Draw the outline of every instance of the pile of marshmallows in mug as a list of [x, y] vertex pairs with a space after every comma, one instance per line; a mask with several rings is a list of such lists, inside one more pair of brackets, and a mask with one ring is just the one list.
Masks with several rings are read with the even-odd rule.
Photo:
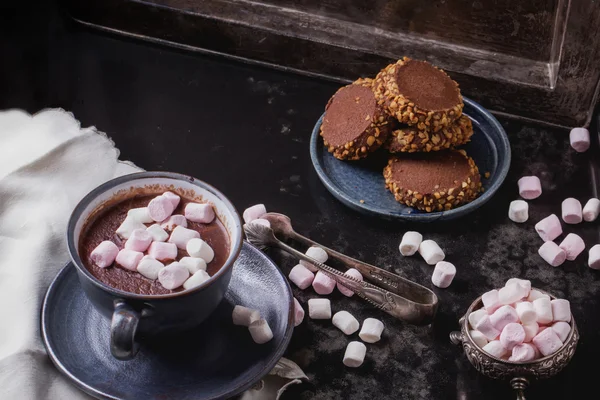
[[[211, 278], [206, 271], [207, 265], [214, 259], [214, 252], [210, 245], [201, 239], [198, 231], [187, 228], [187, 221], [210, 224], [215, 218], [214, 208], [209, 204], [199, 203], [187, 203], [183, 215], [172, 215], [180, 201], [180, 196], [170, 192], [165, 192], [149, 201], [148, 206], [129, 210], [125, 219], [117, 229], [116, 234], [127, 241], [121, 251], [113, 241], [102, 241], [92, 252], [90, 258], [95, 265], [105, 269], [115, 263], [125, 269], [139, 273], [149, 279], [158, 280], [164, 288], [171, 290], [182, 286], [186, 291], [198, 286]], [[178, 249], [186, 250], [190, 257], [184, 257], [165, 266], [162, 262], [177, 259]], [[154, 224], [146, 227], [150, 223]]]

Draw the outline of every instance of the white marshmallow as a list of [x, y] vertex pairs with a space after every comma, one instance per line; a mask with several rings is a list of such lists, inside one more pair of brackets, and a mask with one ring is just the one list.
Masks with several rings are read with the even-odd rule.
[[532, 302], [537, 299], [540, 298], [547, 298], [549, 301], [550, 299], [549, 295], [543, 293], [539, 291], [534, 289], [535, 290], [531, 290], [529, 297], [528, 296], [527, 301]]
[[140, 274], [149, 279], [154, 280], [158, 279], [158, 274], [161, 269], [164, 268], [164, 264], [150, 256], [146, 255], [140, 261], [137, 266], [137, 270]]
[[555, 243], [551, 241], [547, 241], [539, 248], [538, 253], [546, 262], [552, 266], [556, 267], [562, 265], [566, 259], [566, 252], [562, 249]]
[[488, 315], [484, 315], [476, 324], [474, 328], [479, 331], [484, 335], [485, 335], [488, 340], [493, 340], [497, 338], [501, 332], [501, 331], [495, 328], [492, 323]]
[[518, 283], [523, 287], [526, 292], [528, 297], [531, 290], [531, 281], [523, 279], [517, 278], [512, 278], [508, 279], [505, 285], [506, 286], [507, 286], [513, 283]]
[[115, 259], [117, 264], [125, 269], [132, 271], [136, 271], [138, 264], [144, 255], [142, 252], [138, 252], [133, 250], [125, 249], [120, 250]]
[[148, 254], [154, 258], [161, 261], [172, 260], [176, 259], [178, 251], [176, 246], [172, 243], [156, 242], [152, 242], [148, 250]]
[[95, 265], [101, 268], [105, 268], [110, 266], [115, 261], [116, 257], [119, 252], [119, 249], [116, 244], [111, 241], [103, 241], [90, 253], [90, 258]]
[[499, 340], [492, 340], [481, 349], [490, 355], [493, 356], [497, 358], [501, 358], [507, 354], [508, 350], [501, 344]]
[[562, 234], [562, 228], [559, 218], [554, 214], [552, 214], [538, 222], [535, 226], [535, 229], [538, 233], [542, 240], [547, 241], [551, 241], [555, 239]]
[[596, 198], [591, 198], [585, 205], [582, 212], [584, 220], [588, 222], [595, 221], [600, 213], [600, 200]]
[[528, 213], [528, 203], [523, 200], [515, 200], [510, 203], [508, 215], [511, 220], [518, 223], [522, 223], [527, 221], [529, 216]]
[[189, 276], [189, 272], [187, 268], [178, 262], [173, 262], [165, 267], [159, 271], [158, 275], [158, 279], [162, 286], [167, 289], [172, 290], [177, 288], [181, 286], [187, 280]]
[[292, 268], [288, 276], [289, 280], [295, 284], [299, 288], [303, 290], [309, 287], [312, 283], [315, 277], [315, 275], [308, 269], [304, 265], [299, 264]]
[[181, 226], [177, 226], [172, 232], [168, 240], [169, 244], [170, 243], [176, 244], [177, 248], [185, 250], [188, 242], [192, 239], [196, 238], [200, 238], [200, 234], [195, 230], [185, 228]]
[[518, 282], [512, 282], [504, 287], [499, 289], [498, 294], [499, 302], [503, 305], [507, 305], [515, 303], [523, 298], [528, 296], [529, 292], [527, 289]]
[[515, 323], [519, 321], [519, 319], [515, 309], [508, 305], [504, 305], [497, 310], [489, 317], [492, 324], [498, 330], [502, 331], [507, 324], [511, 323]]
[[[321, 263], [325, 263], [327, 261], [328, 257], [327, 253], [321, 248], [317, 246], [312, 246], [304, 253], [309, 257], [313, 258]], [[316, 273], [319, 269], [313, 265], [313, 264], [303, 260], [300, 260], [299, 263], [303, 265], [311, 271]]]
[[381, 335], [384, 329], [384, 324], [380, 320], [373, 318], [368, 318], [363, 321], [362, 328], [358, 336], [365, 342], [369, 343], [373, 343], [377, 342], [381, 339]]
[[482, 302], [487, 313], [492, 314], [496, 310], [502, 305], [500, 302], [498, 290], [494, 289], [483, 294], [482, 297]]
[[542, 355], [546, 356], [550, 355], [554, 353], [562, 347], [563, 343], [558, 336], [556, 332], [552, 329], [544, 329], [537, 335], [532, 339], [532, 343], [535, 345]]
[[355, 368], [361, 366], [364, 360], [366, 353], [366, 346], [362, 343], [357, 341], [353, 341], [348, 343], [344, 356], [343, 360], [343, 364], [348, 367]]
[[571, 327], [569, 323], [563, 321], [559, 321], [559, 322], [554, 323], [551, 327], [555, 332], [561, 341], [564, 343], [567, 339], [570, 333], [571, 329]]
[[483, 348], [488, 342], [488, 340], [484, 334], [476, 330], [470, 330], [469, 333], [473, 341], [478, 347]]
[[146, 229], [147, 231], [155, 242], [163, 242], [167, 240], [169, 236], [169, 234], [158, 224], [154, 224], [152, 225]]
[[592, 247], [589, 251], [588, 260], [588, 266], [593, 269], [598, 270], [600, 270], [600, 245], [597, 244]]
[[434, 265], [441, 261], [444, 261], [445, 255], [443, 251], [435, 241], [431, 240], [426, 240], [421, 242], [418, 250], [420, 254], [426, 262], [426, 263], [430, 265]]
[[262, 204], [257, 204], [246, 209], [243, 213], [243, 218], [245, 222], [245, 223], [249, 223], [256, 219], [260, 218], [265, 214], [267, 213], [266, 207]]
[[472, 329], [475, 329], [475, 327], [478, 323], [483, 317], [488, 315], [488, 311], [482, 308], [474, 311], [470, 313], [468, 317], [468, 321]]
[[163, 196], [170, 200], [172, 204], [174, 209], [179, 205], [180, 200], [180, 196], [177, 195], [169, 191], [167, 191], [162, 194], [162, 196]]
[[336, 281], [328, 276], [327, 274], [322, 271], [318, 271], [316, 274], [314, 279], [312, 283], [313, 288], [317, 294], [324, 295], [331, 294], [336, 286]]
[[440, 288], [447, 288], [451, 283], [456, 274], [456, 269], [454, 265], [448, 262], [441, 261], [436, 264], [433, 272], [431, 280], [434, 285]]
[[168, 197], [163, 194], [154, 198], [149, 202], [148, 207], [150, 217], [155, 221], [158, 222], [166, 220], [173, 212], [176, 208], [173, 204], [172, 200]]
[[565, 223], [570, 224], [577, 224], [582, 222], [582, 208], [581, 204], [578, 199], [572, 198], [566, 198], [562, 203], [561, 210], [562, 208], [562, 218]]
[[271, 228], [271, 225], [269, 221], [265, 219], [260, 218], [254, 220], [249, 223], [250, 225], [252, 224], [256, 224], [268, 227], [269, 228]]
[[214, 220], [215, 216], [215, 212], [212, 205], [204, 203], [188, 203], [185, 208], [184, 213], [186, 218], [191, 221], [195, 222], [208, 224]]
[[526, 362], [534, 360], [537, 356], [536, 348], [532, 345], [528, 343], [523, 343], [517, 345], [513, 347], [511, 357], [510, 355], [509, 361], [514, 362]]
[[500, 341], [503, 347], [510, 351], [517, 345], [523, 343], [525, 339], [526, 335], [525, 331], [521, 324], [517, 323], [508, 323], [503, 329], [500, 335]]
[[571, 317], [570, 302], [565, 299], [554, 299], [556, 300], [551, 300], [551, 304], [552, 310], [553, 321], [558, 321], [569, 322], [571, 321]]
[[301, 324], [304, 318], [305, 314], [305, 312], [298, 300], [294, 297], [294, 326], [297, 326]]
[[358, 320], [347, 311], [340, 311], [333, 315], [332, 321], [333, 325], [342, 331], [345, 335], [350, 335], [356, 332], [359, 328], [359, 324]]
[[[363, 277], [361, 273], [357, 270], [353, 268], [347, 270], [344, 274], [359, 280], [363, 282]], [[348, 297], [354, 296], [354, 292], [346, 287], [339, 283], [336, 284], [338, 290], [344, 295]]]
[[146, 229], [146, 226], [133, 217], [127, 216], [121, 224], [116, 230], [116, 232], [121, 238], [128, 239], [134, 230], [139, 229]]
[[523, 325], [534, 323], [537, 321], [537, 315], [534, 307], [532, 303], [527, 301], [516, 304], [516, 310], [520, 320]]
[[538, 298], [532, 302], [537, 315], [537, 323], [542, 325], [546, 325], [552, 322], [553, 320], [552, 306], [551, 302], [549, 298]]
[[569, 233], [563, 240], [560, 244], [559, 247], [565, 251], [566, 255], [566, 259], [571, 261], [576, 259], [579, 254], [585, 249], [585, 244], [583, 240], [580, 236], [573, 233]]
[[232, 320], [234, 325], [243, 326], [249, 327], [251, 323], [260, 320], [261, 316], [259, 311], [257, 310], [239, 305], [236, 305], [233, 310], [232, 315]]
[[142, 207], [138, 208], [130, 209], [127, 214], [128, 217], [131, 217], [141, 223], [145, 224], [154, 222], [150, 216], [149, 211], [147, 207]]
[[188, 241], [186, 246], [186, 250], [191, 257], [201, 258], [205, 260], [209, 264], [214, 258], [214, 251], [207, 242], [199, 238], [193, 238]]
[[269, 325], [266, 320], [260, 318], [260, 320], [252, 322], [248, 328], [254, 342], [258, 344], [263, 344], [269, 341], [273, 338], [273, 334], [271, 329]]
[[183, 257], [178, 261], [182, 264], [187, 268], [191, 275], [193, 275], [194, 274], [200, 270], [206, 271], [207, 267], [207, 264], [205, 260], [201, 258], [189, 257]]
[[529, 200], [534, 199], [540, 196], [542, 192], [541, 183], [538, 177], [534, 176], [525, 176], [520, 178], [518, 182], [519, 192], [520, 196], [525, 199]]
[[331, 319], [331, 304], [329, 299], [315, 298], [317, 299], [308, 299], [309, 317], [312, 319]]
[[204, 270], [198, 270], [183, 283], [184, 290], [188, 290], [199, 286], [210, 279], [211, 278], [209, 274]]
[[526, 336], [524, 342], [529, 342], [536, 336], [539, 331], [539, 326], [537, 322], [531, 322], [533, 323], [524, 324], [523, 327]]
[[584, 152], [588, 150], [590, 146], [590, 137], [588, 129], [581, 127], [571, 129], [569, 137], [571, 147], [578, 152]]
[[152, 242], [152, 236], [144, 229], [135, 229], [131, 234], [129, 238], [125, 243], [124, 248], [140, 252], [146, 251]]
[[422, 234], [414, 231], [407, 231], [403, 236], [401, 242], [399, 246], [400, 253], [404, 256], [411, 256], [415, 254], [418, 250], [423, 238]]
[[187, 220], [183, 215], [177, 214], [176, 215], [172, 215], [166, 220], [161, 222], [160, 226], [165, 230], [171, 231], [175, 229], [176, 226], [181, 226], [185, 228], [187, 228], [188, 225]]

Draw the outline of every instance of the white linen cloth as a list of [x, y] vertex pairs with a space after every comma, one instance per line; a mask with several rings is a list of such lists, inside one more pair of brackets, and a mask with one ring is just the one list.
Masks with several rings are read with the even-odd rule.
[[[43, 111], [32, 116], [20, 110], [0, 111], [0, 398], [4, 400], [85, 399], [91, 398], [78, 389], [59, 373], [47, 356], [40, 336], [40, 309], [46, 289], [54, 277], [69, 259], [65, 236], [67, 222], [72, 210], [85, 194], [100, 184], [115, 177], [141, 170], [131, 163], [119, 161], [119, 152], [112, 141], [93, 127], [83, 129], [71, 113], [57, 109]], [[269, 384], [259, 385], [263, 390], [250, 390], [243, 395], [250, 399], [279, 399], [278, 389], [293, 380], [306, 377], [300, 368], [291, 361], [283, 359], [272, 373], [287, 378], [272, 391]]]

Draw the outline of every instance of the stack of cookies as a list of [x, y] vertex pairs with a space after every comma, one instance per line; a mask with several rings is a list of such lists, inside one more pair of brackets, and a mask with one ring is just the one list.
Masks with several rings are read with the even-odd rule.
[[341, 160], [357, 160], [365, 158], [380, 148], [390, 153], [388, 163], [383, 172], [387, 186], [398, 202], [428, 212], [448, 210], [474, 200], [481, 191], [481, 180], [477, 166], [464, 150], [454, 149], [469, 141], [473, 133], [472, 121], [461, 112], [464, 106], [458, 84], [443, 71], [426, 62], [405, 58], [381, 70], [375, 79], [361, 79], [338, 90], [328, 102], [320, 133], [329, 152]]

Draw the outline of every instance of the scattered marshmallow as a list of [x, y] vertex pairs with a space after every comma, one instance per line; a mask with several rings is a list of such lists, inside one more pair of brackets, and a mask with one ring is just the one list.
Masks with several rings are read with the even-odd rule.
[[553, 321], [557, 321], [570, 322], [571, 318], [570, 302], [565, 299], [555, 299], [551, 301]]
[[184, 290], [188, 290], [199, 286], [210, 279], [211, 278], [209, 274], [204, 270], [201, 269], [197, 271], [183, 283]]
[[399, 248], [400, 253], [404, 256], [411, 256], [415, 254], [418, 250], [423, 238], [421, 234], [417, 232], [413, 231], [407, 231], [403, 236]]
[[191, 221], [201, 223], [210, 223], [214, 220], [215, 216], [215, 212], [212, 205], [204, 203], [188, 203], [185, 208], [184, 213], [186, 218]]
[[170, 200], [172, 204], [174, 209], [176, 209], [179, 204], [180, 200], [180, 196], [177, 195], [169, 191], [165, 191], [167, 192], [164, 192], [162, 196], [163, 196]]
[[485, 335], [488, 340], [493, 340], [497, 338], [501, 332], [501, 331], [495, 328], [490, 319], [489, 315], [484, 315], [476, 324], [474, 328], [479, 331], [484, 335]]
[[299, 264], [292, 268], [288, 276], [289, 280], [295, 284], [299, 288], [303, 290], [309, 287], [312, 283], [315, 277], [315, 275], [308, 269], [304, 265]]
[[506, 325], [510, 323], [514, 323], [519, 321], [518, 315], [515, 309], [508, 305], [504, 305], [497, 310], [489, 317], [492, 324], [497, 330], [502, 331]]
[[[317, 246], [312, 246], [304, 253], [309, 257], [313, 258], [321, 263], [325, 263], [327, 261], [328, 257], [327, 253], [321, 248]], [[300, 260], [299, 263], [303, 265], [311, 271], [316, 273], [319, 269], [313, 265], [313, 264], [303, 260]]]
[[445, 255], [443, 251], [435, 241], [431, 240], [425, 240], [420, 243], [418, 251], [422, 257], [423, 257], [427, 264], [434, 265], [441, 261], [444, 261]]
[[232, 315], [232, 320], [234, 325], [243, 326], [249, 327], [251, 323], [260, 320], [261, 316], [259, 311], [257, 310], [239, 305], [236, 305], [233, 310]]
[[527, 301], [532, 302], [537, 299], [540, 298], [546, 298], [549, 300], [550, 300], [550, 296], [539, 291], [534, 289], [533, 291], [532, 289], [527, 299]]
[[532, 322], [527, 324], [523, 324], [523, 328], [525, 332], [525, 338], [524, 342], [528, 343], [529, 342], [538, 334], [539, 330], [539, 326], [537, 322]]
[[177, 248], [185, 250], [188, 242], [192, 239], [196, 238], [200, 238], [200, 234], [195, 230], [186, 228], [181, 226], [177, 226], [172, 232], [168, 240], [169, 244], [170, 243], [176, 244]]
[[551, 241], [547, 241], [539, 248], [538, 253], [546, 262], [552, 266], [556, 267], [562, 265], [566, 259], [567, 255], [566, 252], [555, 243]]
[[146, 229], [147, 231], [155, 242], [162, 242], [166, 241], [169, 237], [169, 234], [158, 224], [154, 224], [152, 225]]
[[329, 299], [316, 298], [318, 299], [308, 299], [309, 317], [312, 319], [331, 319], [331, 304]]
[[533, 305], [537, 315], [537, 323], [543, 325], [550, 324], [553, 320], [552, 304], [549, 298], [540, 298], [533, 301]]
[[517, 323], [508, 323], [503, 329], [500, 335], [500, 341], [504, 348], [510, 351], [517, 345], [521, 344], [525, 341], [526, 334], [521, 324]]
[[271, 329], [269, 325], [265, 319], [260, 319], [260, 320], [252, 322], [248, 328], [254, 342], [258, 344], [263, 344], [269, 341], [273, 338], [273, 334]]
[[331, 294], [336, 286], [336, 281], [328, 276], [327, 274], [322, 271], [318, 271], [316, 274], [314, 279], [312, 283], [312, 286], [316, 293], [323, 295]]
[[145, 277], [152, 280], [156, 280], [158, 278], [158, 274], [161, 269], [164, 268], [164, 264], [150, 256], [146, 255], [140, 261], [137, 266], [137, 272], [138, 272]]
[[509, 356], [509, 361], [514, 362], [526, 362], [534, 360], [537, 356], [536, 348], [531, 344], [527, 343], [523, 343], [517, 345], [512, 348], [512, 352], [510, 358]]
[[520, 321], [524, 325], [535, 323], [537, 320], [537, 315], [534, 307], [532, 303], [527, 301], [523, 301], [525, 302], [518, 303], [515, 308]]
[[381, 335], [384, 329], [384, 324], [380, 320], [373, 318], [368, 318], [363, 321], [363, 325], [361, 330], [359, 336], [364, 342], [369, 343], [373, 343], [377, 342], [381, 339]]
[[250, 224], [256, 224], [268, 227], [269, 228], [271, 228], [271, 226], [270, 222], [266, 219], [258, 218], [260, 219], [256, 219], [250, 222]]
[[569, 134], [571, 147], [578, 152], [584, 152], [588, 150], [590, 146], [590, 137], [588, 129], [582, 127], [578, 127], [572, 129]]
[[581, 204], [578, 199], [572, 198], [568, 198], [563, 201], [561, 206], [562, 212], [562, 218], [565, 223], [570, 224], [577, 224], [582, 222], [582, 208]]
[[343, 360], [343, 364], [348, 367], [355, 368], [361, 366], [364, 361], [366, 354], [366, 346], [362, 343], [358, 341], [352, 341], [348, 343], [344, 356]]
[[154, 198], [149, 202], [148, 207], [149, 212], [150, 216], [154, 221], [158, 222], [166, 220], [174, 211], [176, 207], [173, 205], [173, 201], [167, 196], [163, 194]]
[[111, 241], [103, 241], [91, 252], [90, 257], [91, 261], [97, 266], [101, 268], [106, 268], [113, 264], [119, 252], [119, 250], [115, 243]]
[[470, 313], [468, 317], [468, 321], [472, 329], [475, 329], [476, 326], [482, 318], [488, 315], [488, 311], [482, 308], [474, 311]]
[[256, 219], [260, 219], [263, 215], [267, 213], [266, 207], [262, 204], [257, 204], [246, 209], [243, 213], [243, 218], [245, 222], [245, 223], [249, 223]]
[[508, 352], [506, 348], [501, 344], [499, 340], [493, 340], [483, 347], [482, 350], [493, 356], [497, 358], [501, 358], [505, 356]]
[[202, 239], [198, 238], [193, 238], [188, 241], [186, 246], [186, 250], [191, 257], [201, 258], [205, 260], [209, 264], [214, 258], [214, 251], [210, 245]]
[[545, 242], [552, 241], [562, 234], [562, 227], [559, 219], [555, 214], [551, 214], [551, 215], [545, 218], [540, 221], [535, 225], [535, 229], [539, 235]]
[[191, 275], [193, 275], [194, 274], [200, 270], [206, 271], [207, 267], [207, 264], [205, 260], [201, 258], [189, 257], [183, 257], [178, 261], [182, 264], [187, 268]]
[[188, 279], [189, 275], [189, 271], [185, 266], [178, 262], [173, 262], [165, 267], [159, 271], [158, 275], [158, 279], [162, 286], [167, 289], [171, 290], [175, 289], [179, 287]]
[[561, 341], [564, 343], [568, 337], [570, 333], [571, 329], [571, 327], [569, 323], [563, 321], [559, 321], [559, 322], [554, 323], [551, 327], [555, 332]]
[[534, 176], [525, 176], [520, 178], [518, 182], [519, 192], [520, 196], [525, 199], [530, 200], [534, 199], [540, 196], [542, 192], [541, 183], [538, 177]]
[[518, 223], [522, 223], [527, 221], [529, 216], [528, 213], [528, 203], [523, 200], [515, 200], [510, 203], [508, 215], [510, 220]]
[[559, 247], [565, 251], [566, 255], [566, 259], [570, 261], [575, 260], [580, 253], [585, 249], [585, 244], [582, 238], [578, 235], [573, 233], [569, 233], [563, 240], [560, 244]]
[[488, 342], [488, 340], [485, 335], [480, 332], [476, 330], [470, 330], [469, 333], [473, 341], [478, 347], [483, 348]]
[[149, 210], [147, 207], [140, 207], [142, 208], [138, 208], [130, 209], [127, 214], [128, 217], [131, 217], [139, 222], [144, 224], [148, 223], [152, 223], [154, 222], [152, 218], [150, 217]]
[[166, 220], [162, 222], [160, 226], [165, 230], [172, 231], [178, 226], [183, 226], [181, 227], [187, 228], [188, 225], [186, 217], [182, 215], [178, 214], [174, 215], [172, 215]]
[[125, 243], [124, 248], [140, 252], [146, 251], [152, 242], [152, 236], [144, 229], [135, 229], [131, 234], [129, 238]]
[[[361, 273], [357, 270], [353, 268], [347, 270], [344, 274], [348, 276], [352, 277], [358, 280], [363, 281], [363, 277]], [[337, 289], [344, 295], [348, 297], [354, 296], [354, 292], [346, 287], [339, 283], [337, 283]]]
[[158, 242], [152, 242], [148, 250], [148, 254], [154, 258], [160, 261], [171, 260], [175, 260], [177, 257], [177, 253], [178, 253], [176, 245], [172, 243]]
[[532, 340], [533, 343], [544, 357], [554, 353], [562, 347], [563, 343], [558, 336], [556, 332], [552, 329], [545, 329], [536, 335]]
[[456, 269], [454, 265], [448, 262], [441, 261], [436, 264], [433, 272], [431, 280], [434, 285], [440, 288], [447, 288], [451, 283], [456, 274]]
[[600, 213], [600, 200], [596, 198], [591, 198], [585, 205], [582, 212], [583, 218], [586, 222], [590, 222], [595, 221]]
[[588, 262], [588, 266], [593, 269], [598, 270], [600, 270], [600, 245], [597, 244], [592, 247], [589, 251]]
[[498, 290], [494, 289], [483, 294], [481, 299], [487, 313], [491, 314], [499, 308], [502, 304], [500, 303]]
[[298, 300], [294, 297], [294, 326], [296, 326], [300, 325], [303, 321], [305, 314], [305, 312]]
[[515, 303], [523, 298], [528, 296], [529, 292], [526, 287], [522, 285], [518, 282], [512, 282], [505, 287], [498, 289], [498, 295], [499, 301], [501, 305], [507, 305]]
[[127, 216], [120, 226], [116, 229], [116, 233], [122, 238], [127, 239], [131, 236], [132, 232], [137, 229], [146, 229], [146, 226], [133, 217]]
[[115, 260], [118, 265], [128, 270], [132, 271], [136, 271], [137, 265], [145, 255], [141, 252], [127, 249], [121, 249], [118, 253]]
[[342, 331], [345, 335], [350, 335], [358, 331], [359, 327], [359, 323], [357, 319], [347, 311], [340, 311], [333, 315], [332, 321], [333, 325]]

